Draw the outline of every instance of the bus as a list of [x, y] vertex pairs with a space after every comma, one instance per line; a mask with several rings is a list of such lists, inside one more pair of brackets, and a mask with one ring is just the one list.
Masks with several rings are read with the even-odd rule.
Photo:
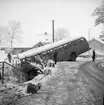
[[87, 41], [84, 37], [78, 37], [76, 38], [65, 39], [52, 43], [36, 48], [31, 49], [22, 53], [17, 54], [16, 56], [20, 59], [28, 58], [30, 57], [39, 55], [42, 59], [50, 59], [55, 60], [56, 58], [57, 62], [60, 61], [76, 61], [76, 58], [81, 54], [89, 50], [89, 48], [90, 50], [89, 45]]
[[[38, 72], [43, 73], [39, 71], [41, 70], [41, 69], [35, 66], [35, 67], [29, 63], [40, 64], [41, 64], [40, 60], [36, 59], [36, 57], [41, 58], [43, 66], [40, 67], [42, 67], [46, 66], [48, 60], [50, 59], [56, 61], [54, 62], [65, 61], [76, 61], [76, 58], [81, 54], [89, 50], [89, 45], [87, 41], [84, 37], [78, 37], [76, 38], [65, 39], [52, 43], [36, 48], [31, 49], [24, 52], [20, 53], [15, 56], [15, 59], [19, 59], [21, 61], [20, 65], [21, 63], [21, 71], [26, 73], [24, 74], [28, 75], [25, 77], [28, 77], [27, 80], [31, 80], [32, 79], [40, 73]], [[34, 59], [35, 57], [35, 61]]]

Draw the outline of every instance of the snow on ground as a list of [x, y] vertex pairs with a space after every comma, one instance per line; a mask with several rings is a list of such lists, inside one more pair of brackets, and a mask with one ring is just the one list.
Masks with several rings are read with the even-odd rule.
[[[38, 93], [38, 94], [26, 96], [22, 98], [16, 98], [16, 100], [14, 99], [15, 101], [12, 100], [13, 103], [14, 101], [14, 105], [48, 105], [94, 105], [94, 102], [96, 102], [96, 97], [93, 96], [95, 95], [91, 83], [88, 79], [89, 78], [86, 78], [82, 72], [78, 69], [80, 65], [87, 61], [91, 61], [93, 59], [89, 58], [84, 58], [78, 57], [76, 62], [58, 62], [55, 66], [55, 68], [51, 68], [52, 72], [52, 75], [49, 75], [47, 76], [43, 79], [40, 82], [44, 84], [42, 88]], [[12, 102], [10, 101], [5, 101], [5, 97], [3, 97], [1, 101], [2, 102]], [[95, 105], [100, 105], [99, 103]], [[39, 78], [42, 78], [41, 75]], [[9, 92], [5, 93], [8, 94], [9, 94]], [[6, 105], [4, 104], [0, 104], [1, 105]], [[36, 79], [37, 81], [38, 79], [38, 78]], [[30, 81], [33, 82], [35, 81]], [[96, 86], [95, 88], [97, 88]], [[0, 94], [1, 96], [1, 92]], [[21, 86], [20, 87], [21, 89]], [[22, 88], [23, 90], [23, 87]], [[25, 91], [25, 88], [24, 89]]]
[[0, 61], [4, 61], [5, 60], [7, 56], [4, 51], [0, 51]]
[[89, 58], [77, 57], [76, 61], [86, 61], [84, 62], [88, 61], [91, 61], [92, 59], [93, 58]]
[[[92, 61], [92, 58], [91, 57], [87, 58], [81, 57], [77, 57], [76, 61], [80, 61], [80, 62], [84, 61], [84, 62], [88, 61]], [[98, 57], [94, 60], [104, 59], [104, 57]]]

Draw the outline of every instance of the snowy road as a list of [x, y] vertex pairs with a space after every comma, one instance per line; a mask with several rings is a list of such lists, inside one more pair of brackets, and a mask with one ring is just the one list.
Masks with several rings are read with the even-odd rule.
[[104, 68], [100, 65], [104, 62], [100, 60], [97, 61], [93, 62], [92, 61], [85, 63], [80, 66], [79, 70], [81, 70], [84, 75], [88, 80], [89, 82], [89, 86], [88, 87], [91, 94], [92, 94], [96, 101], [94, 102], [93, 100], [93, 104], [96, 105], [103, 105], [103, 101], [104, 89]]
[[94, 62], [91, 61], [91, 62], [84, 63], [84, 64], [80, 66], [81, 71], [83, 72], [85, 76], [89, 77], [89, 79], [92, 79], [99, 83], [99, 85], [100, 85], [104, 86], [104, 67], [103, 69], [101, 65], [102, 61], [98, 61]]

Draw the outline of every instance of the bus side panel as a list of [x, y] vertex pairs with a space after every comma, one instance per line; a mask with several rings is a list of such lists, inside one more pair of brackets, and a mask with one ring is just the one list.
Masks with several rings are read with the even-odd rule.
[[59, 53], [58, 51], [57, 60], [60, 61], [64, 61], [65, 60], [64, 57], [64, 51], [60, 51]]
[[62, 51], [58, 52], [58, 61], [68, 61], [70, 58], [71, 53], [74, 52], [76, 53], [76, 49], [77, 51], [76, 46], [72, 46], [74, 47], [70, 47], [66, 49], [65, 49]]

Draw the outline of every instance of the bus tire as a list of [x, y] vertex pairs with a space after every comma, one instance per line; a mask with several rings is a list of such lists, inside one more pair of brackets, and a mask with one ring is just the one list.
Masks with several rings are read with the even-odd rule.
[[77, 57], [76, 53], [72, 53], [70, 56], [70, 61], [76, 61], [76, 57]]

